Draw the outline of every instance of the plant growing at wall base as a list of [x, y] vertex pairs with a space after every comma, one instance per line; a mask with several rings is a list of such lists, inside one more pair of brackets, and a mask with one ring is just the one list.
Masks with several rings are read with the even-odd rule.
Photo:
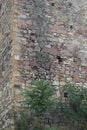
[[33, 130], [36, 128], [41, 127], [45, 128], [43, 127], [45, 126], [41, 126], [40, 122], [41, 118], [45, 113], [47, 111], [51, 108], [52, 105], [54, 100], [54, 96], [55, 90], [49, 83], [42, 80], [35, 80], [37, 81], [33, 81], [32, 84], [32, 89], [30, 90], [26, 90], [24, 93], [25, 101], [24, 99], [24, 104], [26, 105], [30, 112], [32, 117], [33, 117], [33, 121], [31, 123], [32, 125], [30, 129]]
[[62, 112], [67, 118], [68, 119], [72, 122], [76, 122], [81, 125], [82, 123], [83, 129], [87, 128], [86, 126], [87, 118], [87, 88], [82, 88], [84, 87], [77, 86], [71, 83], [66, 83], [63, 90], [63, 93], [67, 93], [66, 94], [65, 100], [63, 97], [59, 102], [61, 109]]
[[14, 111], [14, 120], [15, 126], [15, 130], [29, 130], [29, 126], [32, 120], [32, 117], [30, 115], [28, 110], [22, 109], [19, 111]]
[[26, 90], [24, 93], [25, 98], [24, 103], [28, 106], [29, 110], [33, 110], [35, 114], [35, 116], [36, 116], [38, 117], [43, 115], [47, 110], [48, 109], [50, 108], [53, 102], [53, 97], [55, 90], [48, 82], [44, 82], [43, 80], [37, 80], [33, 82], [32, 83], [32, 90], [28, 91], [30, 90]]
[[59, 128], [53, 127], [44, 127], [46, 128], [40, 127], [38, 127], [33, 130], [59, 130]]

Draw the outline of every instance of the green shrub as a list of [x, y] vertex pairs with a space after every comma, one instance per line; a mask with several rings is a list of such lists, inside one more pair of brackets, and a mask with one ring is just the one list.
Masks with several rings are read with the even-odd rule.
[[[29, 110], [30, 118], [29, 115], [23, 116], [22, 120], [19, 120], [18, 125], [19, 127], [20, 125], [20, 129], [17, 130], [24, 130], [30, 128], [30, 129], [31, 130], [58, 130], [58, 128], [45, 128], [45, 126], [42, 127], [40, 123], [40, 117], [44, 115], [45, 113], [46, 112], [51, 109], [54, 113], [56, 113], [56, 115], [60, 113], [60, 115], [64, 117], [69, 123], [69, 125], [75, 126], [75, 130], [79, 129], [80, 130], [85, 130], [87, 129], [86, 125], [87, 119], [87, 88], [82, 88], [84, 87], [77, 86], [71, 83], [67, 83], [64, 85], [62, 93], [65, 93], [65, 97], [62, 97], [62, 96], [57, 99], [57, 103], [56, 100], [56, 99], [54, 95], [55, 93], [55, 89], [47, 82], [45, 82], [41, 80], [37, 80], [32, 83], [32, 89], [30, 90], [26, 90], [24, 93], [25, 99], [23, 103], [27, 106], [28, 110]], [[31, 127], [28, 126], [29, 123], [32, 124]], [[54, 108], [52, 109], [50, 108]]]
[[52, 127], [53, 128], [47, 127], [49, 128], [43, 127], [37, 127], [32, 130], [60, 130], [58, 128]]
[[32, 121], [32, 117], [30, 115], [28, 110], [27, 112], [24, 108], [24, 110], [20, 110], [20, 112], [14, 112], [14, 115], [15, 127], [16, 130], [29, 130], [29, 125], [30, 125]]
[[60, 130], [57, 128], [53, 127], [51, 128], [45, 128], [45, 130]]
[[24, 93], [24, 95], [25, 99], [23, 103], [26, 105], [29, 110], [29, 113], [30, 111], [32, 118], [33, 116], [33, 121], [31, 121], [32, 126], [31, 127], [30, 129], [33, 130], [44, 130], [44, 126], [43, 129], [41, 128], [40, 121], [40, 117], [42, 117], [45, 113], [46, 112], [50, 109], [53, 104], [54, 100], [55, 88], [54, 90], [53, 85], [52, 87], [49, 83], [42, 80], [37, 80], [33, 82], [32, 83], [32, 89], [30, 90], [26, 90]]
[[41, 80], [37, 80], [37, 81], [32, 82], [32, 90], [28, 91], [30, 90], [26, 90], [24, 93], [25, 99], [24, 103], [28, 106], [29, 110], [33, 110], [36, 116], [38, 117], [44, 114], [51, 106], [53, 102], [53, 97], [55, 90], [48, 82], [45, 82]]
[[84, 87], [77, 86], [71, 83], [66, 83], [63, 90], [63, 93], [66, 93], [66, 97], [65, 98], [61, 98], [61, 100], [59, 100], [59, 104], [57, 105], [60, 105], [61, 110], [64, 115], [65, 117], [66, 115], [67, 120], [68, 118], [70, 122], [76, 122], [81, 125], [82, 124], [84, 128], [86, 128], [87, 116], [87, 88], [82, 88]]

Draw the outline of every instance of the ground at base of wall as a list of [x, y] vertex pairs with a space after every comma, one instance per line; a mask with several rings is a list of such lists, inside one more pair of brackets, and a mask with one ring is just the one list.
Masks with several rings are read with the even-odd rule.
[[79, 125], [73, 126], [75, 125], [68, 125], [70, 124], [66, 125], [63, 124], [63, 125], [58, 126], [54, 127], [56, 126], [49, 127], [49, 125], [47, 125], [43, 128], [44, 127], [39, 127], [32, 129], [35, 130], [87, 130], [87, 128], [84, 128], [84, 127], [80, 125], [78, 126]]

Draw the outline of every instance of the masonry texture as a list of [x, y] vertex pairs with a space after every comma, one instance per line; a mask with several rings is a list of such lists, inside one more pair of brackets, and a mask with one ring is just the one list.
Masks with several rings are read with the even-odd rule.
[[11, 25], [12, 13], [11, 14], [12, 10], [12, 1], [10, 0], [0, 0], [0, 129], [1, 130], [1, 128], [6, 129], [7, 129], [7, 128], [11, 124], [12, 124], [11, 108], [12, 102], [12, 80], [11, 82], [12, 76], [12, 72], [11, 59], [12, 41], [12, 29]]
[[0, 130], [4, 129], [7, 130], [10, 125], [13, 124], [12, 109], [14, 106], [16, 110], [18, 106], [20, 108], [20, 103], [23, 99], [21, 93], [24, 89], [29, 88], [32, 80], [39, 79], [50, 81], [50, 83], [58, 89], [57, 96], [61, 93], [61, 88], [65, 83], [67, 81], [73, 82], [83, 87], [87, 87], [87, 1], [85, 0], [12, 0], [0, 0], [0, 102], [1, 106], [0, 113]]

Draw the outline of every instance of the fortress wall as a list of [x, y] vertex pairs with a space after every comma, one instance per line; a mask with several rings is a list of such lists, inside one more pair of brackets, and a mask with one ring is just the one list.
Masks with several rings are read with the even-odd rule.
[[[13, 0], [13, 6], [11, 0], [3, 0], [5, 1], [0, 0], [0, 58], [0, 100], [1, 107], [0, 126], [6, 130], [6, 127], [12, 122], [12, 118], [10, 109], [13, 102], [14, 107], [20, 107], [20, 103], [23, 99], [23, 96], [21, 96], [21, 92], [25, 89], [29, 89], [31, 85], [31, 80], [41, 79], [49, 81], [61, 92], [61, 88], [65, 83], [67, 81], [73, 82], [83, 87], [87, 87], [87, 4], [86, 0], [28, 0]], [[59, 92], [58, 90], [57, 96], [59, 96]], [[8, 114], [9, 112], [10, 110], [10, 114]]]
[[1, 130], [1, 128], [5, 129], [6, 130], [7, 127], [9, 127], [9, 125], [13, 123], [12, 120], [11, 112], [12, 98], [12, 81], [11, 83], [12, 77], [12, 69], [11, 58], [12, 44], [11, 46], [12, 40], [12, 28], [11, 24], [12, 20], [12, 0], [0, 0], [0, 130]]
[[26, 1], [28, 0], [22, 1], [18, 0], [15, 4], [16, 11], [15, 16], [15, 23], [17, 23], [17, 26], [16, 26], [18, 30], [16, 34], [17, 40], [16, 42], [20, 49], [20, 51], [18, 50], [14, 52], [17, 54], [15, 61], [16, 61], [16, 65], [19, 66], [18, 70], [16, 69], [20, 74], [15, 75], [15, 80], [22, 85], [23, 88], [17, 88], [16, 86], [16, 89], [23, 89], [30, 84], [32, 80], [41, 78], [41, 79], [50, 81], [53, 85], [57, 87], [58, 91], [62, 85], [64, 85], [67, 80], [71, 82], [73, 82], [81, 86], [87, 87], [87, 33], [87, 5], [86, 0], [82, 1], [82, 0], [49, 0], [32, 0]]

